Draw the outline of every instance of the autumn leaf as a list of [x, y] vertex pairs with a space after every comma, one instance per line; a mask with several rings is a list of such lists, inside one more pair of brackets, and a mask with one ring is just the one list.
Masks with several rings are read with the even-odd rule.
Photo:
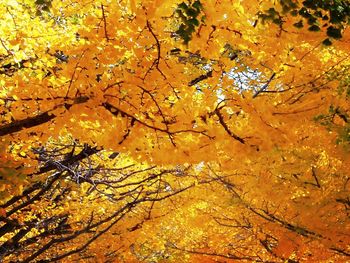
[[349, 7], [348, 1], [199, 1], [138, 1], [64, 1], [52, 0], [24, 1], [5, 0], [0, 3], [0, 187], [0, 258], [5, 262], [239, 262], [346, 262], [349, 258], [349, 227], [350, 108]]

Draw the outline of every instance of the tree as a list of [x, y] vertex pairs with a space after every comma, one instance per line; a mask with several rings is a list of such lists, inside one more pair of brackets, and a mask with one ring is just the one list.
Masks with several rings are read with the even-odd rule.
[[1, 254], [4, 259], [16, 261], [101, 260], [155, 262], [180, 260], [191, 262], [224, 258], [229, 261], [289, 261], [327, 260], [344, 261], [349, 255], [349, 145], [350, 141], [349, 104], [349, 6], [347, 1], [194, 1], [51, 1], [5, 1], [1, 6], [0, 85], [2, 155], [1, 220]]
[[[188, 189], [194, 184], [182, 182], [181, 186], [173, 185], [170, 192], [168, 180], [171, 180], [175, 171], [169, 170], [159, 170], [154, 166], [140, 165], [136, 166], [127, 156], [119, 156], [116, 161], [108, 161], [108, 155], [91, 147], [67, 141], [60, 142], [52, 142], [47, 146], [52, 148], [43, 147], [34, 151], [38, 154], [39, 161], [46, 164], [40, 170], [30, 176], [35, 177], [35, 181], [25, 188], [22, 193], [13, 197], [1, 206], [6, 211], [6, 215], [1, 218], [4, 224], [1, 228], [1, 236], [6, 238], [0, 249], [2, 258], [19, 262], [30, 262], [39, 258], [41, 262], [53, 262], [83, 251], [94, 241], [122, 220], [132, 210], [136, 218], [122, 224], [131, 232], [137, 230], [144, 221], [149, 219], [155, 202], [168, 198]], [[46, 174], [53, 171], [50, 176]], [[105, 255], [101, 252], [101, 257]]]

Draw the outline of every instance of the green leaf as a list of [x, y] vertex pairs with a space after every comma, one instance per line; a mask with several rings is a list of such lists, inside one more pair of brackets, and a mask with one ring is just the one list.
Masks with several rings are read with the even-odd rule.
[[278, 14], [278, 12], [273, 8], [269, 8], [269, 10], [267, 10], [268, 13], [273, 16]]
[[46, 5], [42, 7], [42, 10], [48, 12], [50, 12], [50, 10], [49, 6], [46, 6]]
[[193, 17], [195, 17], [201, 12], [194, 8], [187, 8], [189, 9], [185, 10], [187, 16], [195, 18]]
[[316, 23], [317, 19], [317, 18], [311, 15], [307, 20], [309, 25], [312, 25]]
[[321, 18], [323, 17], [321, 16], [323, 16], [321, 11], [315, 11], [314, 14], [314, 16]]
[[298, 11], [297, 10], [293, 10], [289, 13], [294, 17], [296, 17], [298, 15]]
[[331, 46], [332, 44], [331, 40], [328, 38], [326, 39], [321, 43], [326, 46]]
[[320, 30], [319, 26], [315, 25], [313, 25], [309, 27], [308, 30], [311, 31], [315, 32], [320, 31]]
[[187, 26], [187, 32], [191, 34], [190, 35], [194, 32], [195, 32], [195, 25], [191, 24], [188, 23]]
[[181, 35], [185, 33], [186, 29], [185, 30], [186, 26], [183, 24], [181, 24], [179, 28], [176, 32], [177, 34]]
[[346, 98], [350, 98], [350, 88], [349, 86], [346, 90]]
[[275, 18], [275, 20], [274, 18], [272, 22], [277, 25], [282, 25], [282, 20], [279, 18]]
[[301, 20], [298, 22], [293, 24], [294, 27], [298, 28], [302, 28], [303, 26], [303, 21]]
[[303, 5], [308, 8], [312, 9], [316, 9], [317, 7], [317, 1], [311, 0], [305, 0], [307, 1], [303, 1]]
[[196, 1], [192, 4], [192, 8], [193, 7], [199, 11], [204, 9], [203, 8], [203, 7], [200, 1], [196, 0], [198, 1]]
[[300, 15], [305, 18], [309, 18], [311, 15], [305, 7], [301, 8], [299, 11], [299, 15]]
[[343, 22], [344, 22], [346, 17], [344, 13], [342, 13], [335, 9], [334, 9], [330, 11], [330, 22], [335, 24], [339, 24]]
[[180, 9], [187, 10], [188, 8], [187, 4], [183, 2], [182, 3], [178, 5], [179, 10]]
[[188, 24], [190, 24], [195, 26], [199, 26], [199, 21], [195, 18], [191, 18], [193, 19], [188, 20]]
[[341, 30], [338, 28], [332, 27], [334, 26], [329, 26], [327, 29], [327, 34], [328, 36], [333, 38], [336, 39], [340, 39], [342, 37]]

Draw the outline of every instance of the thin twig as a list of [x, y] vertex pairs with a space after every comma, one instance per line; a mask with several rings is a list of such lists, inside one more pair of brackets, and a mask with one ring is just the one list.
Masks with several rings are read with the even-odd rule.
[[155, 64], [155, 66], [158, 72], [162, 75], [165, 80], [166, 78], [166, 77], [163, 72], [159, 69], [159, 64], [161, 57], [161, 46], [159, 41], [157, 37], [153, 31], [151, 25], [149, 21], [147, 21], [147, 27], [150, 32], [155, 40], [156, 41], [157, 51], [157, 57], [154, 61], [152, 65], [148, 71], [147, 70], [146, 76], [148, 73], [152, 68]]
[[108, 41], [110, 40], [108, 36], [107, 27], [106, 17], [105, 14], [104, 6], [105, 5], [101, 4], [102, 14], [102, 16], [104, 24], [104, 32], [106, 40]]
[[253, 95], [253, 98], [257, 97], [261, 92], [265, 91], [275, 76], [277, 74], [274, 72], [266, 83]]

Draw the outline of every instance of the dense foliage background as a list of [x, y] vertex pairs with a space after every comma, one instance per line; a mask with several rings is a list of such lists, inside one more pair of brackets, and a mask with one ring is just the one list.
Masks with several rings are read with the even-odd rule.
[[260, 1], [218, 0], [214, 1], [136, 0], [115, 1], [59, 0], [3, 0], [0, 7], [0, 262], [312, 262], [346, 262], [350, 256], [350, 71], [350, 4], [348, 0], [326, 1]]

